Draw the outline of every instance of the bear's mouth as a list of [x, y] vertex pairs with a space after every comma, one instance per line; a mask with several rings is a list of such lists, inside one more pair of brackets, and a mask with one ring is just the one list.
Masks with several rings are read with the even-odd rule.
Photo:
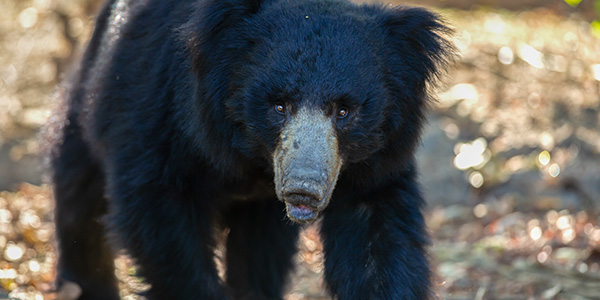
[[295, 222], [302, 223], [308, 223], [314, 220], [318, 217], [318, 211], [313, 208], [303, 204], [296, 204], [286, 203], [286, 207], [287, 215], [289, 219]]

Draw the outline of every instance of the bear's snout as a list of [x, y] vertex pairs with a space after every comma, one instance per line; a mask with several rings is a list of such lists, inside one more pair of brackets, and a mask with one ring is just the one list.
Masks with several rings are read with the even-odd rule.
[[312, 221], [318, 217], [318, 213], [328, 205], [342, 165], [342, 160], [338, 153], [337, 140], [331, 119], [319, 112], [314, 112], [304, 108], [294, 115], [282, 130], [280, 142], [273, 156], [276, 194], [280, 200], [286, 203], [287, 214], [291, 221], [306, 223]]

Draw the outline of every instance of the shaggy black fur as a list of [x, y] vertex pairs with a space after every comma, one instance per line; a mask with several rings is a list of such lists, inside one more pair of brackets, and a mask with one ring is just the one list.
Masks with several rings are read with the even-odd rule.
[[[151, 284], [148, 299], [281, 299], [288, 272], [291, 268], [298, 228], [285, 218], [284, 206], [274, 192], [272, 158], [286, 120], [272, 108], [280, 102], [291, 107], [290, 115], [303, 106], [330, 116], [336, 107], [348, 108], [349, 117], [334, 119], [339, 153], [344, 162], [329, 206], [322, 213], [322, 229], [325, 251], [325, 278], [329, 291], [340, 300], [425, 299], [431, 295], [430, 272], [426, 256], [427, 236], [421, 211], [423, 204], [415, 177], [414, 155], [429, 96], [427, 88], [445, 62], [451, 48], [444, 37], [449, 31], [434, 13], [418, 8], [359, 5], [333, 0], [112, 0], [103, 8], [79, 69], [65, 93], [66, 109], [60, 137], [52, 157], [57, 229], [60, 250], [59, 277], [82, 285], [82, 299], [118, 299], [110, 244], [125, 248], [139, 266], [139, 273]], [[228, 228], [225, 284], [219, 279], [213, 259], [214, 228]]]

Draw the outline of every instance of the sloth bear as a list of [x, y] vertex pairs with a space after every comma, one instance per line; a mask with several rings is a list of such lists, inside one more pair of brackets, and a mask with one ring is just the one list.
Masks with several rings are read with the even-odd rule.
[[[453, 51], [448, 39], [450, 31], [436, 14], [420, 8], [361, 5], [342, 0], [110, 0], [97, 17], [96, 28], [76, 72], [62, 92], [65, 102], [51, 161], [56, 210], [55, 215], [59, 250], [58, 283], [75, 282], [82, 288], [80, 299], [120, 299], [114, 273], [113, 250], [125, 248], [139, 267], [139, 274], [152, 286], [144, 295], [149, 299], [282, 299], [288, 272], [292, 269], [299, 224], [319, 220], [325, 255], [324, 276], [328, 291], [338, 300], [426, 299], [433, 295], [426, 249], [428, 240], [422, 211], [423, 203], [416, 180], [415, 151], [430, 96], [429, 90]], [[214, 261], [215, 231], [226, 232], [225, 278], [220, 279]]]

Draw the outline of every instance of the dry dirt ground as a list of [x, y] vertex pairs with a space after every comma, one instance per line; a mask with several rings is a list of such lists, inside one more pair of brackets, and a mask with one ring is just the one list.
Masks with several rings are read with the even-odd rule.
[[[436, 290], [440, 299], [600, 299], [600, 229], [598, 216], [600, 199], [600, 40], [592, 36], [588, 24], [576, 15], [560, 16], [542, 8], [518, 13], [480, 8], [474, 11], [441, 10], [456, 29], [455, 42], [462, 55], [439, 90], [439, 100], [434, 109], [419, 154], [421, 178], [428, 202], [427, 217], [433, 240], [431, 255], [436, 273]], [[7, 190], [0, 193], [0, 299], [57, 299], [53, 284], [56, 256], [53, 243], [52, 204], [48, 186], [41, 185], [43, 142], [37, 133], [49, 120], [55, 102], [52, 96], [77, 48], [89, 35], [94, 1], [40, 0], [2, 0], [0, 4], [0, 189]], [[322, 285], [322, 249], [314, 226], [304, 230], [299, 244], [298, 269], [291, 282], [287, 299], [328, 299]], [[137, 299], [134, 293], [146, 288], [127, 256], [121, 256], [116, 263], [124, 299]]]

